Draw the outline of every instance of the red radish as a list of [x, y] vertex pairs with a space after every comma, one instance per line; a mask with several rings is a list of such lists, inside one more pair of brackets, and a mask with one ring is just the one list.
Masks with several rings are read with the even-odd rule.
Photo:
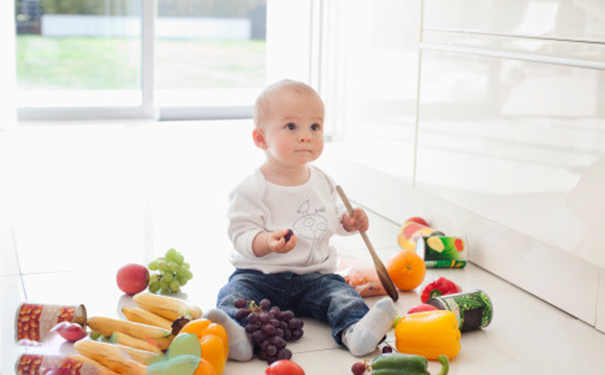
[[87, 334], [83, 328], [83, 327], [78, 324], [74, 323], [65, 322], [61, 322], [54, 326], [51, 330], [51, 332], [58, 332], [61, 337], [68, 341], [73, 342], [77, 341], [87, 336]]
[[408, 310], [407, 314], [417, 313], [418, 312], [429, 311], [438, 310], [438, 308], [432, 305], [426, 304], [420, 304], [418, 305], [417, 305]]

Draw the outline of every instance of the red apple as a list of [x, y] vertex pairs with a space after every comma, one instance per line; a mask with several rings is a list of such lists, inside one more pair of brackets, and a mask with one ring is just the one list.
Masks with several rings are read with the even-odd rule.
[[429, 227], [428, 223], [422, 218], [420, 217], [414, 217], [407, 219], [407, 222], [413, 222]]
[[144, 266], [139, 264], [131, 263], [123, 266], [118, 270], [116, 279], [119, 289], [128, 294], [136, 294], [145, 290], [149, 283], [149, 270]]

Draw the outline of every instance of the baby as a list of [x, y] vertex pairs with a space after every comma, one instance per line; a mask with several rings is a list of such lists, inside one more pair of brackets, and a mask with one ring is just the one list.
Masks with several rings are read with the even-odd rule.
[[240, 361], [249, 361], [253, 355], [253, 346], [243, 327], [233, 319], [238, 310], [233, 303], [238, 299], [260, 301], [265, 298], [283, 310], [292, 310], [296, 315], [310, 317], [329, 323], [335, 341], [349, 350], [354, 356], [362, 356], [374, 351], [389, 330], [396, 317], [395, 307], [390, 298], [381, 299], [370, 310], [358, 293], [340, 276], [335, 274], [337, 255], [329, 240], [332, 235], [368, 230], [368, 215], [359, 207], [351, 217], [340, 202], [332, 179], [324, 172], [310, 163], [318, 159], [322, 153], [324, 145], [324, 104], [318, 94], [309, 86], [300, 82], [284, 80], [267, 87], [258, 97], [254, 106], [254, 129], [252, 133], [254, 144], [265, 152], [266, 161], [230, 193], [230, 204], [227, 215], [230, 221], [228, 232], [234, 247], [230, 260], [236, 269], [218, 295], [217, 307], [206, 314], [207, 318], [224, 326], [228, 333], [230, 343], [229, 358]]

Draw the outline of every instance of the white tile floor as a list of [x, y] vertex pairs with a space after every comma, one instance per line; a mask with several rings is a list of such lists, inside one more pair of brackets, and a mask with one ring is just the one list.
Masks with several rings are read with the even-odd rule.
[[[248, 121], [204, 124], [184, 123], [99, 127], [27, 127], [10, 134], [0, 134], [0, 177], [12, 183], [0, 186], [0, 239], [1, 351], [0, 374], [12, 374], [16, 356], [25, 350], [67, 354], [74, 349], [57, 338], [40, 347], [26, 348], [14, 344], [14, 315], [18, 304], [23, 301], [62, 304], [84, 303], [90, 316], [119, 316], [119, 307], [132, 302], [115, 287], [115, 272], [121, 264], [132, 261], [145, 263], [172, 246], [181, 251], [192, 265], [196, 277], [185, 288], [186, 296], [206, 310], [213, 306], [217, 292], [232, 270], [227, 260], [229, 242], [226, 236], [224, 214], [228, 189], [263, 159], [250, 143]], [[486, 329], [462, 334], [460, 355], [452, 361], [450, 374], [605, 374], [605, 335], [479, 268], [471, 265], [462, 270], [429, 270], [425, 282], [442, 275], [459, 283], [465, 290], [482, 289], [491, 296], [494, 306], [494, 320]], [[306, 319], [304, 338], [288, 345], [307, 374], [350, 374], [350, 366], [358, 360], [333, 342], [327, 324]], [[372, 214], [369, 236], [383, 260], [397, 250], [397, 225]], [[334, 239], [341, 253], [371, 261], [359, 236]], [[266, 363], [256, 359], [248, 363], [228, 362], [225, 374], [261, 374]], [[418, 292], [403, 292], [397, 304], [400, 314], [419, 302]], [[434, 374], [441, 366], [431, 361], [430, 369]], [[392, 344], [394, 339], [391, 331], [387, 339]], [[378, 298], [368, 298], [370, 306]]]

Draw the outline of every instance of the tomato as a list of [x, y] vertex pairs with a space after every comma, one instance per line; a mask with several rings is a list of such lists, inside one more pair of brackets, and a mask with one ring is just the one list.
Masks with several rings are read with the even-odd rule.
[[407, 219], [406, 222], [413, 222], [429, 227], [428, 223], [422, 218], [420, 217], [414, 217]]
[[299, 365], [292, 361], [288, 360], [278, 360], [270, 365], [265, 371], [264, 375], [305, 375], [304, 370]]

